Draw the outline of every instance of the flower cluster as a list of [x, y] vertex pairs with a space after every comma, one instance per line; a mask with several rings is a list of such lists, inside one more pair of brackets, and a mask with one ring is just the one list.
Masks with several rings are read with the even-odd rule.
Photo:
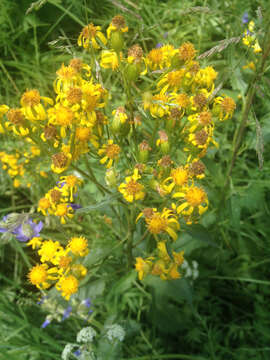
[[256, 35], [255, 28], [255, 24], [253, 20], [251, 20], [248, 24], [247, 28], [245, 31], [242, 41], [245, 46], [250, 47], [252, 48], [255, 54], [258, 53], [260, 53], [262, 50], [260, 46]]
[[178, 270], [178, 266], [180, 268], [184, 261], [184, 256], [183, 258], [184, 253], [183, 251], [179, 252], [172, 252], [172, 258], [169, 254], [166, 245], [165, 241], [160, 241], [157, 245], [157, 253], [158, 253], [156, 257], [149, 257], [145, 259], [137, 256], [136, 261], [135, 267], [138, 273], [139, 279], [141, 280], [148, 274], [154, 275], [159, 277], [164, 280], [168, 280], [177, 279], [181, 277], [181, 275]]
[[56, 186], [55, 186], [46, 193], [44, 197], [39, 200], [38, 206], [38, 210], [45, 216], [49, 215], [53, 215], [59, 217], [62, 224], [66, 224], [66, 219], [74, 217], [74, 211], [81, 206], [77, 205], [79, 204], [74, 203], [74, 196], [76, 195], [77, 189], [82, 183], [81, 179], [74, 175], [69, 175], [65, 176], [62, 176]]
[[33, 237], [27, 244], [28, 246], [32, 246], [33, 249], [37, 249], [38, 254], [40, 257], [40, 264], [35, 265], [30, 271], [28, 275], [29, 281], [39, 289], [47, 289], [54, 285], [57, 290], [61, 292], [62, 296], [67, 300], [69, 300], [70, 296], [78, 292], [79, 282], [87, 274], [87, 270], [80, 262], [80, 258], [85, 256], [89, 253], [88, 245], [88, 241], [85, 237], [81, 236], [79, 237], [72, 237], [66, 246], [62, 246], [59, 241], [45, 240], [41, 237]]
[[[103, 194], [111, 194], [121, 208], [116, 221], [123, 222], [119, 228], [128, 230], [128, 244], [133, 242], [133, 231], [144, 229], [145, 233], [142, 238], [147, 244], [148, 253], [144, 261], [135, 245], [127, 246], [129, 262], [137, 255], [135, 267], [141, 279], [150, 273], [166, 280], [180, 278], [179, 269], [183, 263], [183, 254], [170, 251], [171, 244], [177, 240], [183, 224], [190, 225], [199, 221], [209, 204], [207, 193], [202, 183], [207, 171], [203, 160], [210, 146], [218, 147], [215, 137], [215, 127], [232, 117], [236, 107], [234, 100], [226, 95], [216, 96], [215, 81], [218, 74], [212, 66], [201, 66], [197, 58], [198, 53], [192, 42], [185, 42], [177, 47], [167, 43], [145, 52], [137, 43], [128, 48], [125, 44], [125, 36], [129, 29], [122, 15], [116, 15], [104, 33], [101, 28], [91, 23], [85, 26], [79, 35], [77, 43], [89, 57], [74, 58], [57, 70], [53, 86], [55, 94], [50, 98], [44, 96], [36, 89], [26, 90], [21, 97], [19, 106], [11, 109], [6, 105], [0, 105], [1, 132], [28, 145], [30, 156], [23, 155], [29, 162], [35, 155], [44, 166], [38, 174], [44, 177], [50, 173], [54, 184], [38, 202], [37, 209], [44, 216], [57, 216], [63, 225], [72, 219], [77, 208], [76, 195], [83, 181], [72, 173], [77, 171]], [[84, 237], [73, 237], [67, 246], [63, 246], [57, 241], [41, 239], [38, 235], [29, 240], [29, 245], [38, 250], [41, 263], [33, 268], [29, 275], [31, 283], [44, 290], [54, 284], [66, 299], [77, 292], [80, 279], [86, 274], [86, 269], [76, 259], [86, 256], [88, 250], [87, 241]], [[24, 169], [18, 159], [3, 152], [0, 160], [12, 177], [24, 176]], [[108, 92], [104, 85], [111, 80], [120, 81], [115, 94], [113, 85]]]

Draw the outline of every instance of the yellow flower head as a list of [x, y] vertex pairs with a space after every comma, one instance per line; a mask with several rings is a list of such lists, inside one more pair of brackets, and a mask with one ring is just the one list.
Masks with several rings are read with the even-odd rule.
[[182, 204], [177, 207], [177, 212], [178, 214], [182, 213], [184, 215], [191, 216], [196, 210], [200, 216], [201, 215], [207, 210], [208, 206], [208, 200], [206, 192], [201, 188], [193, 185], [189, 187], [185, 187], [182, 192], [175, 193], [173, 196], [175, 198], [182, 198], [183, 202]]
[[57, 284], [56, 285], [57, 290], [61, 291], [61, 295], [67, 300], [69, 300], [71, 295], [75, 294], [78, 290], [78, 287], [79, 283], [76, 277], [72, 275], [70, 275], [66, 277], [65, 276], [61, 277]]
[[81, 236], [79, 237], [75, 237], [71, 238], [69, 242], [68, 247], [73, 254], [77, 256], [81, 256], [82, 257], [87, 255], [89, 251], [88, 246], [88, 241], [85, 237]]
[[83, 29], [78, 38], [78, 44], [79, 46], [83, 46], [84, 48], [88, 48], [91, 46], [95, 49], [100, 49], [100, 46], [98, 42], [99, 40], [103, 45], [107, 45], [107, 40], [101, 31], [100, 32], [101, 28], [100, 26], [94, 26], [92, 22], [83, 28]]
[[113, 140], [109, 139], [107, 144], [104, 144], [100, 150], [98, 151], [98, 155], [103, 156], [101, 160], [100, 161], [101, 164], [105, 164], [107, 161], [107, 163], [106, 167], [108, 168], [112, 167], [114, 161], [118, 159], [121, 149], [119, 146], [119, 145], [113, 143]]
[[139, 280], [142, 280], [144, 276], [150, 273], [152, 265], [152, 259], [154, 258], [148, 258], [145, 260], [141, 257], [137, 257], [136, 260], [135, 268], [138, 273]]
[[32, 121], [41, 120], [45, 120], [47, 116], [44, 108], [42, 104], [41, 103], [41, 99], [48, 103], [52, 105], [53, 101], [52, 99], [45, 97], [41, 97], [39, 92], [37, 89], [33, 89], [25, 92], [22, 96], [20, 101], [21, 103], [23, 113], [28, 120]]
[[54, 172], [59, 174], [60, 173], [64, 171], [68, 168], [71, 158], [72, 157], [70, 153], [65, 154], [64, 152], [59, 152], [61, 153], [57, 153], [52, 156], [52, 163], [51, 168]]
[[72, 218], [73, 216], [73, 210], [70, 204], [64, 203], [59, 203], [61, 204], [57, 204], [56, 209], [54, 213], [55, 216], [59, 216], [62, 224], [65, 224], [66, 222], [66, 217], [68, 218]]
[[182, 86], [183, 78], [185, 74], [185, 70], [183, 69], [178, 70], [172, 71], [162, 77], [162, 79], [157, 83], [158, 87], [162, 87], [161, 93], [165, 93], [168, 90], [170, 90], [174, 92], [178, 91], [181, 87]]
[[28, 274], [28, 278], [31, 284], [32, 284], [38, 287], [39, 288], [45, 288], [45, 289], [49, 287], [49, 285], [46, 281], [48, 278], [47, 265], [45, 264], [41, 264], [33, 267]]
[[42, 243], [43, 239], [40, 237], [33, 237], [32, 239], [27, 242], [27, 246], [32, 246], [32, 249], [35, 249], [40, 247]]
[[111, 36], [111, 33], [115, 31], [119, 31], [123, 33], [128, 31], [128, 26], [127, 28], [126, 23], [124, 17], [121, 15], [116, 15], [112, 20], [107, 30], [107, 36], [109, 40]]
[[214, 110], [217, 109], [219, 118], [221, 121], [226, 120], [229, 118], [231, 118], [235, 110], [236, 106], [235, 101], [230, 97], [221, 98], [223, 97], [217, 97], [214, 101]]
[[162, 48], [155, 48], [157, 49], [152, 49], [148, 54], [146, 58], [146, 63], [148, 67], [152, 70], [162, 69], [164, 68], [166, 64], [164, 54], [162, 50]]
[[90, 128], [86, 127], [79, 127], [77, 128], [76, 129], [76, 140], [83, 142], [87, 142], [90, 138], [92, 133]]
[[144, 216], [147, 227], [149, 232], [154, 235], [162, 234], [166, 231], [171, 238], [176, 241], [177, 237], [176, 231], [180, 229], [179, 223], [177, 219], [177, 216], [172, 210], [165, 208], [161, 211], [163, 212], [158, 212], [156, 208], [146, 208], [141, 212], [137, 218], [137, 222], [140, 217]]
[[161, 118], [165, 115], [169, 113], [169, 99], [168, 95], [160, 93], [152, 97], [152, 101], [150, 107], [150, 112], [153, 117], [156, 118], [158, 117]]
[[193, 44], [189, 42], [186, 42], [180, 46], [179, 51], [179, 56], [180, 60], [184, 61], [185, 62], [192, 60], [196, 55], [196, 51]]
[[125, 183], [121, 183], [118, 188], [119, 192], [123, 194], [124, 198], [129, 202], [133, 202], [135, 200], [143, 200], [145, 196], [144, 186], [136, 181], [142, 177], [138, 174], [138, 169], [135, 169], [133, 175], [125, 178]]
[[38, 203], [38, 211], [43, 212], [41, 213], [45, 216], [47, 215], [47, 211], [50, 207], [50, 205], [51, 205], [49, 200], [45, 197], [44, 197], [40, 199]]
[[[117, 54], [115, 51], [105, 50], [101, 52], [101, 59], [100, 64], [103, 68], [108, 69], [116, 70], [119, 66], [119, 62]], [[120, 55], [120, 60], [121, 58], [121, 53]]]
[[218, 73], [210, 66], [207, 67], [199, 70], [196, 74], [194, 79], [193, 79], [195, 83], [197, 83], [200, 87], [204, 88], [204, 87], [212, 91], [214, 90], [214, 82], [217, 77]]
[[[185, 167], [181, 166], [174, 169], [172, 169], [171, 172], [170, 176], [164, 180], [163, 185], [163, 186], [167, 193], [170, 193], [173, 189], [175, 187], [181, 188], [182, 186], [186, 185], [187, 182], [189, 178], [189, 173], [187, 169]], [[169, 183], [168, 185], [166, 184]]]
[[59, 187], [59, 191], [61, 191], [63, 197], [65, 197], [67, 202], [68, 201], [73, 202], [74, 198], [74, 195], [77, 191], [78, 185], [79, 187], [82, 183], [82, 180], [77, 177], [78, 176], [73, 175], [69, 175], [67, 176], [63, 176], [60, 178]]
[[54, 263], [55, 256], [56, 258], [58, 253], [58, 252], [63, 250], [62, 246], [60, 245], [58, 241], [57, 241], [48, 240], [43, 242], [39, 251], [38, 252], [38, 253], [41, 257], [41, 259], [40, 259], [42, 263], [46, 262], [50, 262]]
[[36, 89], [32, 89], [34, 90], [29, 90], [24, 93], [21, 98], [21, 103], [22, 107], [33, 107], [39, 104], [41, 99], [39, 91]]

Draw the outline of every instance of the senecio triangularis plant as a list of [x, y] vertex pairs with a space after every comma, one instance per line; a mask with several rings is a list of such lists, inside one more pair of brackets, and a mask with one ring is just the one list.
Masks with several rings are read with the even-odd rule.
[[[46, 189], [36, 205], [37, 213], [25, 214], [12, 213], [4, 217], [0, 225], [0, 231], [6, 234], [12, 234], [36, 251], [40, 261], [28, 273], [29, 281], [44, 293], [54, 286], [66, 300], [79, 291], [80, 282], [90, 270], [81, 263], [91, 250], [91, 238], [76, 233], [63, 244], [39, 233], [49, 218], [55, 218], [63, 228], [81, 211], [78, 196], [82, 187], [91, 182], [106, 199], [113, 199], [115, 219], [104, 217], [104, 222], [123, 231], [118, 240], [123, 240], [122, 250], [129, 268], [135, 267], [141, 281], [148, 273], [166, 280], [181, 278], [181, 266], [184, 261], [184, 252], [172, 252], [171, 245], [181, 234], [183, 224], [189, 225], [197, 222], [208, 208], [208, 196], [200, 181], [205, 177], [205, 166], [203, 160], [210, 146], [218, 147], [214, 137], [215, 126], [220, 122], [231, 118], [236, 106], [234, 100], [227, 96], [216, 96], [214, 83], [218, 74], [212, 66], [201, 67], [196, 59], [198, 55], [193, 43], [185, 42], [176, 48], [170, 44], [159, 44], [148, 53], [138, 44], [132, 44], [128, 49], [124, 39], [128, 29], [124, 18], [119, 15], [113, 18], [105, 35], [100, 27], [89, 24], [83, 28], [78, 38], [78, 44], [83, 50], [83, 56], [71, 59], [68, 65], [64, 64], [57, 71], [53, 86], [55, 94], [53, 98], [43, 96], [38, 89], [28, 89], [22, 95], [18, 107], [12, 109], [7, 105], [1, 105], [0, 110], [1, 117], [0, 132], [14, 143], [13, 151], [0, 151], [2, 166], [13, 180], [14, 187], [31, 187], [38, 177], [46, 178], [51, 185]], [[143, 230], [139, 241], [134, 242], [134, 233], [138, 227]], [[118, 86], [104, 86], [112, 79]], [[118, 221], [122, 221], [121, 229]]]

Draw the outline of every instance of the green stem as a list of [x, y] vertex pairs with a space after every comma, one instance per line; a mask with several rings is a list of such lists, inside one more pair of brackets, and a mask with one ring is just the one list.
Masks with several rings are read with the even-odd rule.
[[256, 89], [256, 83], [260, 81], [265, 69], [266, 61], [270, 53], [270, 38], [267, 43], [266, 47], [263, 52], [260, 67], [259, 65], [258, 70], [255, 74], [252, 80], [248, 90], [246, 103], [244, 109], [239, 127], [236, 133], [235, 139], [236, 139], [234, 147], [232, 156], [226, 177], [225, 188], [228, 186], [233, 167], [234, 167], [237, 157], [242, 141], [246, 127], [250, 110], [252, 105]]

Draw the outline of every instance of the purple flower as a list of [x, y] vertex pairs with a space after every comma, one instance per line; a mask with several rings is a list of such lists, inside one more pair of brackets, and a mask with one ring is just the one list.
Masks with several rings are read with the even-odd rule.
[[64, 181], [57, 181], [56, 183], [59, 188], [63, 188], [63, 186], [67, 183]]
[[43, 227], [43, 222], [41, 221], [37, 224], [30, 218], [28, 214], [20, 214], [12, 213], [4, 217], [0, 223], [0, 232], [7, 233], [15, 235], [19, 241], [26, 242], [34, 237], [38, 237], [40, 234], [39, 234]]
[[[88, 308], [92, 305], [90, 298], [86, 298], [86, 299], [82, 301], [82, 304]], [[94, 311], [91, 309], [89, 309], [88, 314], [88, 315]]]
[[67, 206], [73, 207], [71, 208], [75, 211], [81, 208], [82, 208], [82, 206], [78, 204], [72, 203], [71, 203]]
[[72, 311], [72, 307], [70, 306], [68, 306], [65, 310], [63, 314], [62, 321], [63, 321], [69, 317]]
[[248, 21], [248, 14], [249, 13], [245, 12], [242, 17], [242, 23], [244, 24], [248, 23], [249, 19]]
[[162, 43], [157, 43], [156, 48], [160, 48], [164, 45]]
[[76, 350], [73, 354], [78, 357], [79, 356], [81, 355], [81, 352], [79, 348], [78, 350]]
[[163, 34], [163, 38], [166, 39], [168, 38], [168, 32], [166, 32]]
[[37, 224], [32, 221], [32, 219], [28, 219], [28, 220], [17, 227], [12, 233], [12, 234], [16, 235], [17, 239], [22, 242], [25, 242], [33, 238], [34, 237], [38, 237], [40, 234], [41, 229], [42, 231], [43, 226], [43, 222], [41, 221]]
[[49, 319], [45, 319], [45, 320], [41, 326], [41, 328], [45, 328], [49, 325], [51, 321]]

